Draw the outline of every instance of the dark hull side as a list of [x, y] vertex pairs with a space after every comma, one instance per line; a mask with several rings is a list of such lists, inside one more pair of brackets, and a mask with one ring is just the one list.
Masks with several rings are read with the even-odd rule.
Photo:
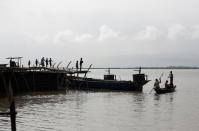
[[148, 81], [144, 80], [146, 81], [139, 82], [125, 81], [110, 80], [106, 80], [90, 79], [72, 79], [70, 82], [69, 89], [87, 90], [94, 90], [92, 91], [101, 90], [107, 90], [124, 91], [142, 91], [143, 85], [147, 83]]
[[154, 90], [155, 90], [157, 94], [161, 94], [170, 93], [175, 91], [176, 86], [173, 87], [168, 89], [162, 88], [158, 88], [160, 89], [154, 88]]

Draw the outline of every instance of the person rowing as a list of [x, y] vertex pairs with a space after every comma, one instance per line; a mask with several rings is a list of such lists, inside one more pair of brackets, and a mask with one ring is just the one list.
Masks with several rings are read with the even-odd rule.
[[155, 79], [154, 88], [158, 88], [159, 89], [160, 88], [161, 78], [158, 80], [157, 78]]
[[154, 88], [151, 89], [150, 93], [155, 89], [160, 89], [161, 77], [165, 74], [163, 73], [162, 73], [159, 78], [159, 81], [157, 78], [155, 79]]

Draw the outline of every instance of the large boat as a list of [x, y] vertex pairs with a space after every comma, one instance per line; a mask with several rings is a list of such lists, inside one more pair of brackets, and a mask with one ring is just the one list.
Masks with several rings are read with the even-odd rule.
[[144, 85], [149, 82], [149, 81], [146, 75], [141, 73], [141, 71], [139, 71], [139, 74], [134, 74], [133, 77], [133, 81], [117, 80], [116, 79], [116, 75], [112, 74], [110, 74], [110, 69], [109, 72], [107, 75], [104, 75], [104, 79], [95, 79], [91, 78], [77, 77], [70, 77], [68, 78], [69, 82], [69, 86], [68, 84], [69, 89], [86, 90], [99, 91], [104, 90], [129, 91], [142, 91]]
[[168, 88], [154, 88], [154, 90], [155, 90], [157, 94], [161, 94], [170, 93], [175, 91], [176, 86], [171, 86]]

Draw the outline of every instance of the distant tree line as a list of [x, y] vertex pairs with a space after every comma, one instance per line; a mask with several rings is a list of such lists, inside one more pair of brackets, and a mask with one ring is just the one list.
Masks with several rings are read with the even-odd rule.
[[[164, 67], [141, 67], [143, 69], [199, 69], [199, 67], [195, 66], [168, 66]], [[94, 68], [90, 68], [93, 69], [139, 69], [140, 67], [92, 67]]]

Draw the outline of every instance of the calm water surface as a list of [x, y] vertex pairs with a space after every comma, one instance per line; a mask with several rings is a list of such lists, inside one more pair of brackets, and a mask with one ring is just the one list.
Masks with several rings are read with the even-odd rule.
[[[142, 93], [128, 92], [94, 92], [72, 91], [43, 92], [29, 93], [14, 97], [16, 98], [17, 117], [17, 129], [20, 131], [93, 131], [138, 131], [185, 131], [189, 130], [194, 131], [199, 131], [199, 126], [199, 70], [173, 70], [174, 76], [174, 82], [177, 86], [177, 91], [169, 94], [156, 95], [154, 92], [150, 93], [150, 91], [153, 87], [154, 79], [158, 78], [164, 71], [164, 75], [162, 81], [166, 80], [169, 74], [169, 70], [143, 70], [152, 81], [145, 85]], [[111, 72], [118, 75], [117, 79], [126, 80], [132, 80], [132, 73], [136, 73], [132, 70], [112, 70]], [[10, 122], [9, 117], [4, 117], [0, 116], [0, 131], [10, 131]], [[8, 111], [8, 103], [7, 98], [0, 98], [0, 112]], [[95, 70], [89, 75], [92, 77], [103, 78], [104, 70]]]

